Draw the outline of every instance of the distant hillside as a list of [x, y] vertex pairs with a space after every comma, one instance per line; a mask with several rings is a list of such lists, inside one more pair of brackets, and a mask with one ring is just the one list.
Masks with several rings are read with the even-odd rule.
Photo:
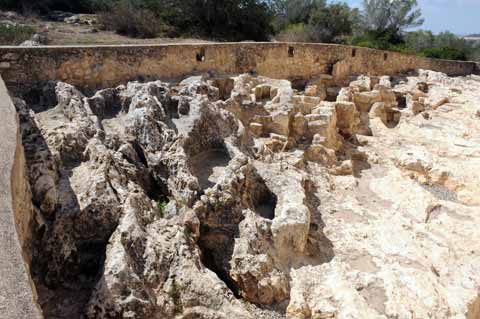
[[480, 33], [476, 33], [478, 34], [474, 34], [466, 35], [465, 38], [480, 38]]

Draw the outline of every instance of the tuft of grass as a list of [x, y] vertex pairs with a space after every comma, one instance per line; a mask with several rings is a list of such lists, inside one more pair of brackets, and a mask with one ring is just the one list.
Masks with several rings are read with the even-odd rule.
[[173, 279], [171, 289], [169, 292], [170, 297], [172, 298], [175, 306], [175, 313], [180, 313], [183, 311], [183, 307], [181, 299], [181, 293], [177, 283], [175, 279]]
[[157, 207], [160, 217], [163, 218], [165, 214], [165, 210], [168, 203], [163, 201], [158, 201], [157, 203]]
[[17, 25], [2, 23], [0, 23], [0, 45], [18, 45], [25, 41], [30, 39], [35, 33], [35, 29], [29, 26]]

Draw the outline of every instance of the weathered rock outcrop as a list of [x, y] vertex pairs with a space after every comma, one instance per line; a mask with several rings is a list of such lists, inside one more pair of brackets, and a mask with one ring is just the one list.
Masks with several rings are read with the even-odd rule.
[[478, 117], [480, 81], [475, 76], [453, 79], [432, 71], [420, 71], [416, 77], [354, 77], [348, 87], [340, 88], [329, 74], [311, 80], [299, 91], [290, 82], [245, 74], [233, 77], [195, 76], [178, 83], [152, 82], [133, 82], [114, 88], [103, 89], [88, 98], [72, 85], [60, 82], [45, 86], [42, 106], [27, 105], [21, 100], [16, 101], [21, 123], [35, 219], [32, 241], [32, 271], [46, 318], [285, 318], [473, 318], [478, 311], [478, 290], [480, 286], [480, 233], [474, 226], [478, 224], [480, 149]]

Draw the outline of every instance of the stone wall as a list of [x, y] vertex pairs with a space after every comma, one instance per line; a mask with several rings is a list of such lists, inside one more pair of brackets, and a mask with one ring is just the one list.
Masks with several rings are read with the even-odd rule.
[[0, 113], [2, 121], [0, 128], [0, 250], [1, 254], [0, 263], [0, 318], [37, 319], [42, 318], [41, 312], [36, 303], [36, 294], [28, 269], [30, 258], [29, 245], [30, 241], [29, 237], [31, 233], [30, 228], [33, 214], [29, 188], [27, 179], [24, 155], [15, 108], [9, 96], [3, 81], [0, 77]]
[[382, 51], [365, 48], [326, 44], [272, 43], [246, 43], [159, 45], [88, 46], [84, 47], [75, 46], [65, 47], [0, 47], [0, 73], [10, 88], [17, 88], [48, 80], [61, 80], [85, 88], [94, 88], [112, 86], [138, 78], [175, 78], [190, 74], [212, 71], [219, 73], [230, 73], [253, 72], [274, 78], [309, 78], [319, 74], [332, 73], [339, 80], [349, 75], [364, 74], [378, 75], [402, 73], [421, 68], [444, 72], [450, 75], [465, 75], [479, 72], [480, 70], [474, 62], [460, 62], [430, 59], [393, 52]]

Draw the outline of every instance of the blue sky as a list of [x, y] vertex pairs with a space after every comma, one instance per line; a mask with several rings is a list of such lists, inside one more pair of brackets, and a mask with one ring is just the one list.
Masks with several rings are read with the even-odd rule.
[[[480, 0], [418, 0], [425, 19], [425, 24], [421, 27], [424, 29], [429, 29], [436, 33], [447, 30], [451, 31], [457, 34], [462, 35], [473, 33], [480, 33]], [[343, 0], [353, 6], [360, 6], [363, 0]]]

